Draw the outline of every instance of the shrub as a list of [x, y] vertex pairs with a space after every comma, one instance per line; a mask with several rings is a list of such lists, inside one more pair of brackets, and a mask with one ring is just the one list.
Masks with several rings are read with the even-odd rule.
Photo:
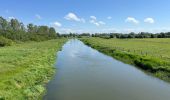
[[12, 45], [13, 41], [4, 37], [0, 36], [0, 47], [8, 46]]

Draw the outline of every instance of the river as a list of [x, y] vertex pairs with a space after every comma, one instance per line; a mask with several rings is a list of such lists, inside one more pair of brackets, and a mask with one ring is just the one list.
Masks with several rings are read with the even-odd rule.
[[58, 57], [56, 62], [57, 72], [53, 79], [48, 83], [47, 88], [47, 93], [43, 99], [46, 100], [170, 100], [170, 84], [163, 81], [152, 76], [147, 74], [139, 69], [131, 65], [125, 64], [111, 57], [101, 53], [96, 50], [89, 47], [84, 44], [80, 41], [75, 39], [70, 40], [63, 46], [62, 51], [58, 52]]

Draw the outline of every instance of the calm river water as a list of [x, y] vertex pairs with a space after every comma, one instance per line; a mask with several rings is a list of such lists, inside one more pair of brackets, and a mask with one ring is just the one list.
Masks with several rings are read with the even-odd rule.
[[135, 67], [121, 62], [101, 53], [96, 50], [89, 47], [85, 45], [79, 40], [73, 39], [68, 42], [64, 45], [62, 50], [58, 54], [58, 58], [56, 62], [57, 72], [53, 80], [51, 80], [47, 86], [47, 93], [43, 99], [46, 100], [170, 100], [170, 84], [167, 83], [149, 75], [140, 70]]

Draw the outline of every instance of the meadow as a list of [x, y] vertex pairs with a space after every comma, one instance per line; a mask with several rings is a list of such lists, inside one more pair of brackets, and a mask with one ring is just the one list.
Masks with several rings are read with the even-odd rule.
[[13, 46], [1, 47], [0, 50], [0, 100], [34, 100], [41, 99], [42, 96], [45, 92], [45, 85], [51, 78], [55, 72], [54, 64], [55, 62], [57, 51], [59, 51], [64, 43], [66, 42], [66, 39], [54, 39], [56, 40], [51, 40], [40, 42], [30, 42], [15, 44]]
[[100, 51], [117, 59], [129, 64], [132, 64], [148, 72], [153, 73], [151, 74], [161, 79], [168, 81], [170, 81], [170, 39], [168, 38], [160, 38], [150, 39], [152, 38], [144, 39], [112, 39], [94, 38], [82, 38], [81, 41], [82, 41], [86, 44]]

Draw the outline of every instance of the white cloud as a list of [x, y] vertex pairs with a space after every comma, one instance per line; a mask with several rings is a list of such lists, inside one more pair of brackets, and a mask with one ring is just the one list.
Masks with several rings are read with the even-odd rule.
[[96, 16], [91, 16], [89, 17], [93, 20], [97, 20]]
[[90, 24], [91, 23], [97, 26], [100, 26], [100, 24], [94, 20], [90, 20]]
[[135, 23], [133, 24], [138, 24], [140, 22], [138, 20], [132, 17], [128, 17], [125, 21], [126, 22]]
[[68, 20], [79, 21], [81, 20], [73, 13], [68, 13], [64, 18]]
[[100, 26], [100, 24], [98, 23], [93, 23], [97, 26]]
[[80, 22], [86, 23], [84, 22], [86, 22], [84, 18], [79, 18], [76, 14], [72, 13], [68, 13], [64, 18], [67, 20], [75, 21]]
[[97, 26], [104, 25], [105, 25], [105, 22], [101, 21], [98, 21], [97, 18], [98, 17], [92, 16], [89, 17], [91, 18], [90, 23], [91, 23]]
[[113, 18], [110, 16], [108, 16], [107, 19], [109, 19], [109, 20]]
[[147, 18], [143, 20], [145, 21], [143, 22], [153, 24], [155, 22], [153, 18]]
[[35, 17], [39, 20], [43, 19], [42, 18], [39, 14], [36, 14]]
[[56, 28], [61, 27], [63, 25], [59, 22], [57, 21], [53, 23], [50, 24]]
[[93, 20], [88, 21], [91, 23], [97, 26], [99, 26], [99, 25], [96, 21], [92, 19]]
[[14, 19], [16, 18], [12, 16], [7, 18], [10, 19], [8, 20]]
[[97, 22], [102, 25], [105, 25], [105, 22], [101, 21]]

